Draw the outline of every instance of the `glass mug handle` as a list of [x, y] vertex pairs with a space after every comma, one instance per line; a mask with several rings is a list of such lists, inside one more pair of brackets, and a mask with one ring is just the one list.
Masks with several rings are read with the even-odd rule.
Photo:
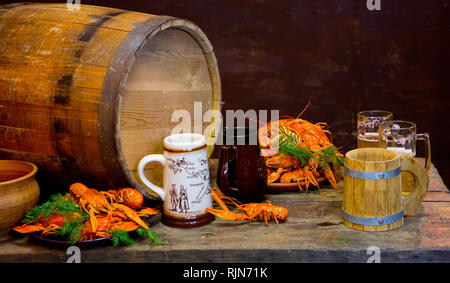
[[416, 137], [417, 140], [424, 141], [425, 147], [425, 168], [427, 173], [429, 172], [431, 164], [431, 147], [429, 135], [428, 133], [423, 133], [425, 134], [417, 134]]
[[141, 159], [138, 165], [138, 170], [139, 176], [143, 183], [153, 191], [159, 195], [162, 201], [163, 199], [163, 202], [165, 197], [165, 193], [164, 191], [161, 187], [157, 186], [152, 183], [146, 178], [144, 172], [145, 165], [151, 162], [159, 162], [164, 166], [166, 161], [165, 157], [161, 154], [153, 154], [151, 155], [145, 156], [145, 157]]

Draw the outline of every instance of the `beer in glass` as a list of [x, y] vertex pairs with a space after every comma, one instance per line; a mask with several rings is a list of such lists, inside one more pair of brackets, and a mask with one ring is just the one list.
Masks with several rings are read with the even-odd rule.
[[[416, 140], [424, 141], [425, 147], [425, 168], [428, 173], [431, 163], [431, 150], [430, 141], [428, 133], [418, 134], [416, 124], [411, 122], [405, 121], [395, 120], [393, 121], [386, 121], [381, 124], [381, 142], [387, 149], [398, 153], [410, 155], [414, 157], [416, 156]], [[402, 172], [401, 178], [402, 182], [402, 193], [407, 196], [413, 187], [414, 178], [407, 172]]]
[[380, 135], [380, 127], [381, 123], [388, 121], [392, 121], [393, 115], [391, 112], [379, 110], [372, 110], [368, 111], [362, 111], [358, 113], [357, 118], [357, 148], [366, 148], [370, 147], [379, 148], [385, 148], [386, 146], [383, 142]]

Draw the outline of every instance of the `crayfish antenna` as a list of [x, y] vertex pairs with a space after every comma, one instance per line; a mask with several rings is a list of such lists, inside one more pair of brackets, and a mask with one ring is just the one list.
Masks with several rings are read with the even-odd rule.
[[297, 120], [311, 105], [311, 100], [309, 100], [307, 105], [306, 106], [303, 110], [296, 118]]

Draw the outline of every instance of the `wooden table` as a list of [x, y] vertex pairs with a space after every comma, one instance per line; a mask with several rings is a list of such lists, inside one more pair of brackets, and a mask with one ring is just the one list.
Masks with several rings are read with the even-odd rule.
[[[285, 206], [289, 211], [288, 221], [279, 225], [271, 224], [268, 228], [261, 222], [234, 222], [218, 219], [208, 226], [192, 229], [177, 229], [167, 227], [159, 222], [159, 215], [151, 219], [151, 230], [159, 234], [161, 238], [169, 241], [169, 245], [161, 246], [152, 245], [148, 240], [139, 240], [135, 245], [116, 248], [110, 246], [81, 248], [81, 262], [263, 262], [267, 263], [282, 262], [365, 262], [374, 255], [373, 251], [379, 249], [381, 262], [450, 262], [450, 193], [433, 165], [430, 172], [430, 187], [417, 217], [406, 218], [404, 226], [396, 230], [384, 232], [362, 232], [353, 230], [340, 224], [342, 189], [335, 191], [329, 188], [322, 189], [326, 197], [317, 192], [299, 192], [267, 195], [267, 199], [278, 205]], [[67, 262], [66, 249], [43, 246], [25, 237], [0, 243], [0, 262]]]

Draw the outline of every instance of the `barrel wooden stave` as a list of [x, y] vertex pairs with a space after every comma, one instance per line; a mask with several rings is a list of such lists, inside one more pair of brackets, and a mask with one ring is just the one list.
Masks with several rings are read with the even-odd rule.
[[[11, 118], [10, 124], [2, 123], [1, 128], [8, 135], [2, 140], [9, 145], [1, 147], [41, 155], [48, 155], [52, 161], [49, 169], [59, 177], [67, 178], [68, 173], [76, 178], [80, 175], [104, 171], [102, 160], [93, 158], [101, 156], [100, 148], [87, 145], [98, 144], [97, 111], [102, 91], [102, 85], [107, 69], [107, 64], [114, 54], [114, 50], [126, 36], [126, 32], [118, 31], [107, 31], [108, 35], [120, 33], [120, 36], [112, 36], [106, 44], [99, 44], [96, 36], [105, 33], [97, 30], [92, 44], [78, 39], [90, 29], [87, 25], [94, 23], [95, 19], [84, 13], [72, 13], [60, 5], [23, 5], [10, 10], [2, 15], [2, 28], [0, 34], [0, 46], [5, 50], [0, 57], [0, 62], [6, 62], [7, 68], [0, 69], [0, 78], [3, 83], [0, 89], [6, 90], [2, 99], [14, 109], [7, 109], [4, 113]], [[103, 53], [106, 59], [101, 66], [83, 62], [89, 61], [83, 50], [92, 50], [92, 54], [98, 54], [103, 45], [108, 47]], [[22, 124], [15, 122], [17, 110], [31, 115]], [[87, 13], [105, 13], [105, 10], [89, 7]], [[11, 152], [2, 151], [2, 156], [10, 158], [18, 158]], [[40, 108], [38, 112], [24, 112], [30, 109]], [[41, 163], [39, 156], [35, 156], [35, 162]], [[28, 159], [26, 153], [24, 158]]]

